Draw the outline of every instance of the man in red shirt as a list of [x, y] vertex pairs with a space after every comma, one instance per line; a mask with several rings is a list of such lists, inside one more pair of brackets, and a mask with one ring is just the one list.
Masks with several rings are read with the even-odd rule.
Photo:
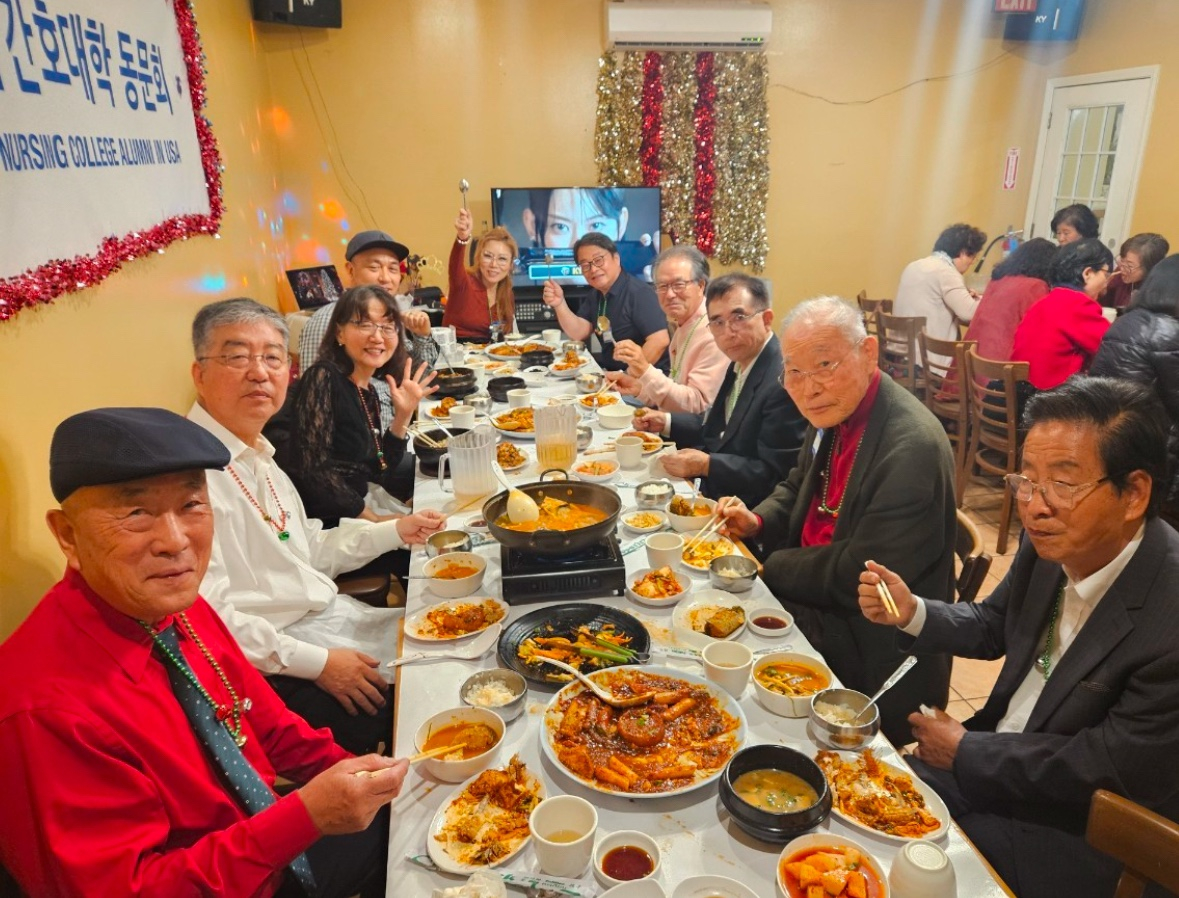
[[[0, 860], [29, 895], [296, 895], [311, 891], [322, 897], [352, 895], [375, 874], [383, 895], [380, 861], [388, 812], [377, 815], [398, 793], [409, 764], [374, 755], [354, 758], [288, 710], [244, 656], [218, 617], [197, 594], [211, 551], [213, 520], [205, 484], [205, 469], [223, 467], [230, 459], [221, 443], [197, 425], [161, 408], [84, 411], [58, 425], [50, 451], [51, 484], [61, 506], [46, 518], [67, 560], [67, 571], [0, 651]], [[277, 773], [304, 785], [279, 799], [272, 790]]]

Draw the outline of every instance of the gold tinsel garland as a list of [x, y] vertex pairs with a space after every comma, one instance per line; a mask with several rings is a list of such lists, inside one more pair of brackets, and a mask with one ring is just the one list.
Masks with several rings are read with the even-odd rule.
[[[716, 185], [712, 215], [716, 230], [715, 259], [723, 264], [740, 264], [761, 272], [767, 252], [765, 208], [769, 182], [768, 156], [767, 73], [765, 56], [757, 53], [716, 53], [714, 67], [716, 91], [714, 157]], [[695, 146], [693, 112], [697, 94], [694, 53], [666, 53], [662, 55], [663, 110], [662, 115], [663, 142], [660, 157], [664, 231], [680, 242], [694, 242]], [[643, 53], [605, 54], [599, 61], [597, 125], [595, 135], [595, 151], [601, 185], [634, 185], [643, 183], [639, 153], [642, 123]]]

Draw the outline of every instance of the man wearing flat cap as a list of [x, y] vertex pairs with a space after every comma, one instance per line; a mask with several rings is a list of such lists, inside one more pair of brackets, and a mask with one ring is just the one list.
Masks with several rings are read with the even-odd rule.
[[[213, 523], [204, 473], [230, 462], [221, 442], [186, 419], [158, 408], [97, 409], [72, 416], [56, 428], [50, 451], [51, 485], [61, 508], [48, 511], [47, 522], [66, 558], [67, 571], [0, 650], [0, 861], [29, 895], [351, 895], [373, 876], [382, 895], [381, 857], [389, 803], [399, 792], [408, 764], [374, 755], [355, 758], [286, 709], [197, 591], [210, 557]], [[272, 790], [278, 773], [303, 786], [280, 798]]]

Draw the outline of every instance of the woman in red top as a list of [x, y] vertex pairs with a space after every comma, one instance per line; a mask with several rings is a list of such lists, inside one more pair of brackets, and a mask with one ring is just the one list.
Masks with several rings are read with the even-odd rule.
[[470, 242], [472, 219], [469, 210], [462, 209], [455, 221], [456, 239], [450, 255], [447, 303], [442, 325], [453, 325], [460, 339], [489, 340], [492, 323], [498, 323], [506, 334], [515, 331], [513, 290], [511, 276], [518, 254], [517, 242], [505, 228], [497, 227], [485, 232], [476, 245], [474, 264], [469, 267], [464, 264], [465, 249]]
[[1022, 244], [1009, 256], [996, 266], [973, 317], [964, 339], [977, 342], [977, 354], [987, 360], [1010, 361], [1015, 331], [1032, 305], [1047, 293], [1049, 272], [1057, 247], [1049, 239], [1035, 238]]
[[1053, 261], [1050, 272], [1051, 291], [1032, 306], [1015, 331], [1011, 360], [1029, 362], [1029, 381], [1038, 390], [1052, 389], [1074, 374], [1087, 369], [1109, 325], [1096, 301], [1107, 285], [1114, 263], [1112, 253], [1097, 238], [1087, 238], [1061, 247]]

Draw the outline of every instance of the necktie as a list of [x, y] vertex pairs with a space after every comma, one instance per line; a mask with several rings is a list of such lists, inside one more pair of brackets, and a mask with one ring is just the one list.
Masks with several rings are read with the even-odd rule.
[[[225, 779], [249, 814], [254, 815], [271, 806], [275, 800], [274, 794], [243, 754], [241, 750], [216, 716], [214, 711], [185, 673], [196, 676], [180, 650], [175, 628], [170, 626], [155, 635], [171, 655], [162, 659], [175, 695], [200, 741], [221, 771]], [[306, 855], [300, 854], [289, 865], [290, 871], [308, 895], [314, 896], [316, 892], [315, 882]]]

